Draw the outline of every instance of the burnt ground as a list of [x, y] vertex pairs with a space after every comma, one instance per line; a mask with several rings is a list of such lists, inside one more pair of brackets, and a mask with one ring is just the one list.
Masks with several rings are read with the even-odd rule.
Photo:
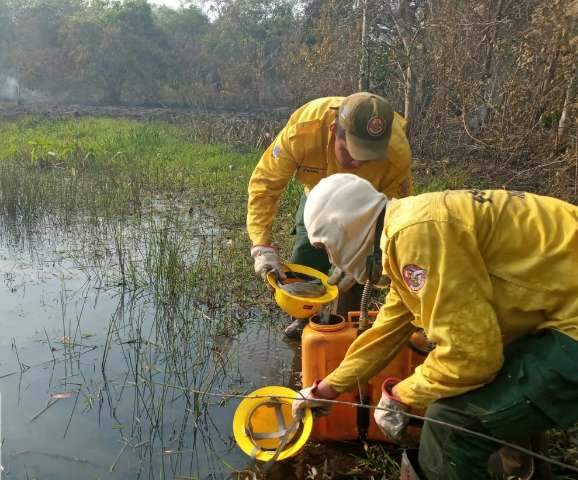
[[151, 106], [111, 106], [93, 105], [63, 104], [46, 101], [30, 103], [18, 103], [14, 101], [6, 101], [0, 100], [0, 121], [15, 121], [27, 116], [37, 116], [42, 118], [55, 120], [79, 117], [95, 117], [124, 118], [142, 121], [164, 121], [172, 123], [184, 123], [206, 114], [216, 115], [225, 119], [233, 117], [238, 118], [253, 119], [257, 118], [282, 121], [287, 119], [292, 111], [290, 108], [256, 109], [248, 111], [234, 111], [222, 109], [201, 110], [197, 109]]

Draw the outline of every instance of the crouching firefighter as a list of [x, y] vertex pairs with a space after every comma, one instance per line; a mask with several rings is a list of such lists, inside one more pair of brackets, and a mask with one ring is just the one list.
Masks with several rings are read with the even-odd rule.
[[[401, 441], [408, 424], [408, 410], [425, 410], [428, 417], [522, 446], [530, 436], [554, 427], [569, 427], [578, 421], [578, 208], [557, 199], [520, 192], [498, 191], [445, 191], [390, 201], [365, 180], [349, 174], [336, 174], [321, 181], [309, 194], [304, 212], [304, 221], [312, 245], [325, 250], [333, 263], [363, 284], [367, 278], [367, 258], [373, 250], [374, 237], [381, 234], [382, 269], [392, 283], [374, 325], [355, 340], [339, 367], [315, 386], [304, 388], [293, 409], [320, 406], [319, 399], [335, 399], [340, 392], [353, 390], [383, 369], [416, 328], [423, 328], [436, 347], [408, 379], [386, 379], [379, 410], [375, 410], [375, 420], [386, 435]], [[422, 429], [418, 459], [425, 479], [491, 479], [488, 463], [502, 445], [426, 420]], [[383, 232], [376, 232], [376, 223], [384, 210]]]

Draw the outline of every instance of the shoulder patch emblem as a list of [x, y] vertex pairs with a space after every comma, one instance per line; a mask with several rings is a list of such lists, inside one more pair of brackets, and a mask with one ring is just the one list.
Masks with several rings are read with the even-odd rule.
[[367, 126], [367, 131], [369, 135], [377, 137], [383, 135], [384, 131], [384, 119], [378, 116], [374, 116], [368, 121]]
[[404, 266], [402, 272], [404, 281], [407, 286], [411, 291], [416, 292], [422, 289], [426, 282], [426, 270], [416, 265], [412, 264], [407, 264], [409, 265]]

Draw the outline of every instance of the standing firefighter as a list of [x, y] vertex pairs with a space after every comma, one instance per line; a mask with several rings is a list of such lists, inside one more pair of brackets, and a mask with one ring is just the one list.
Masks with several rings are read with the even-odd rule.
[[[373, 252], [374, 235], [381, 235], [383, 273], [391, 280], [390, 290], [374, 324], [353, 343], [339, 367], [317, 386], [302, 389], [303, 400], [294, 402], [294, 409], [318, 406], [316, 398], [334, 399], [339, 393], [355, 389], [385, 367], [416, 327], [423, 328], [436, 347], [413, 375], [401, 381], [386, 379], [380, 406], [388, 410], [375, 410], [375, 419], [385, 434], [397, 440], [403, 437], [408, 418], [402, 414], [410, 409], [426, 410], [426, 416], [517, 444], [552, 427], [566, 427], [578, 422], [578, 208], [557, 199], [519, 192], [497, 191], [446, 191], [390, 201], [364, 180], [352, 175], [335, 175], [322, 181], [309, 195], [303, 218], [312, 244], [327, 251], [335, 264], [362, 283], [367, 277], [365, 258]], [[488, 479], [488, 460], [500, 445], [426, 420], [421, 435], [419, 463], [427, 479]], [[384, 232], [375, 232], [377, 218], [385, 208]]]
[[[325, 273], [329, 271], [331, 264], [325, 252], [311, 247], [303, 221], [303, 211], [307, 194], [321, 179], [335, 173], [350, 172], [368, 180], [376, 189], [389, 197], [397, 198], [409, 195], [411, 188], [411, 152], [405, 133], [405, 121], [382, 97], [364, 92], [345, 97], [328, 97], [311, 101], [294, 112], [286, 125], [262, 156], [250, 179], [247, 220], [247, 229], [253, 245], [250, 253], [254, 259], [256, 273], [264, 278], [269, 271], [276, 271], [283, 277], [278, 251], [272, 240], [272, 226], [278, 207], [279, 198], [293, 176], [304, 185], [305, 190], [295, 217], [296, 237], [291, 262], [312, 267]], [[343, 294], [351, 288], [349, 295], [341, 295], [339, 311], [345, 312], [351, 308], [357, 309], [361, 290], [359, 285], [351, 289], [355, 282], [353, 278], [334, 270], [330, 283], [338, 285]], [[296, 319], [284, 332], [291, 337], [299, 337], [306, 321]]]

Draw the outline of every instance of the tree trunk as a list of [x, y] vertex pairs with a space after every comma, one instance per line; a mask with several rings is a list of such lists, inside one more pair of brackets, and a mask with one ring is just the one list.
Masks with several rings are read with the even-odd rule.
[[498, 23], [501, 19], [503, 9], [504, 5], [504, 0], [499, 0], [494, 18], [495, 25], [494, 25], [491, 38], [489, 42], [488, 50], [486, 56], [484, 64], [484, 78], [489, 78], [491, 71], [492, 62], [493, 58], [493, 54], [498, 34]]
[[409, 4], [409, 0], [401, 0], [398, 13], [394, 16], [396, 27], [404, 48], [406, 66], [404, 76], [404, 116], [407, 122], [405, 131], [409, 134], [412, 119], [414, 111], [415, 93], [415, 82], [413, 68], [412, 64], [413, 60], [412, 56], [412, 45], [411, 24], [415, 19], [411, 18]]
[[413, 73], [412, 69], [411, 62], [408, 61], [408, 65], [406, 69], [405, 78], [405, 87], [404, 110], [404, 116], [407, 122], [406, 130], [410, 131], [409, 130], [411, 120], [413, 116], [415, 93], [415, 83], [413, 79]]
[[369, 66], [367, 43], [367, 0], [361, 0], [362, 17], [361, 30], [361, 54], [359, 74], [358, 85], [358, 91], [367, 91], [369, 88], [368, 74]]
[[[498, 38], [499, 22], [501, 21], [504, 8], [505, 0], [498, 0], [495, 14], [493, 18], [494, 25], [492, 31], [484, 64], [482, 79], [486, 82], [480, 95], [483, 100], [483, 104], [476, 108], [475, 113], [477, 117], [474, 121], [477, 125], [479, 130], [486, 122], [490, 109], [487, 105], [494, 103], [496, 79], [492, 83], [490, 80], [492, 72], [492, 65], [496, 43]], [[473, 129], [476, 134], [476, 129]]]
[[559, 147], [564, 147], [566, 142], [567, 137], [569, 128], [569, 111], [570, 107], [574, 102], [575, 95], [576, 91], [576, 73], [570, 81], [567, 87], [566, 92], [564, 103], [561, 115], [558, 126], [558, 135], [557, 142]]

